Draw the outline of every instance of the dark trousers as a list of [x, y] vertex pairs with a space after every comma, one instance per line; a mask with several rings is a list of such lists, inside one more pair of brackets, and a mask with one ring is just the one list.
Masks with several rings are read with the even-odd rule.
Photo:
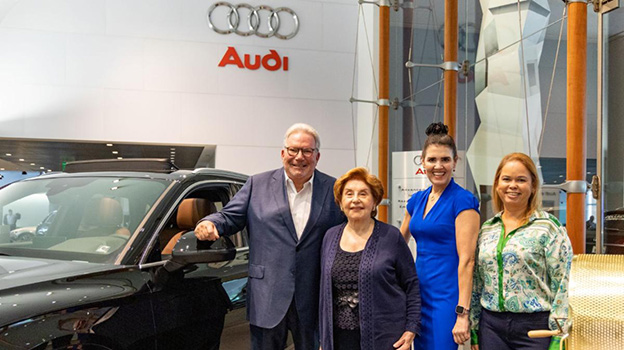
[[547, 350], [549, 346], [551, 338], [542, 338], [532, 339], [528, 337], [527, 333], [531, 330], [548, 329], [548, 322], [549, 312], [524, 313], [496, 312], [489, 311], [484, 309], [482, 312], [479, 327], [479, 350]]
[[347, 330], [336, 328], [333, 329], [334, 341], [334, 350], [361, 350], [361, 335], [359, 329], [355, 330]]
[[316, 327], [305, 327], [300, 323], [296, 308], [294, 297], [284, 318], [278, 325], [270, 329], [250, 325], [251, 335], [251, 350], [283, 350], [286, 346], [288, 329], [291, 332], [296, 350], [318, 350], [319, 346], [318, 337], [318, 333]]

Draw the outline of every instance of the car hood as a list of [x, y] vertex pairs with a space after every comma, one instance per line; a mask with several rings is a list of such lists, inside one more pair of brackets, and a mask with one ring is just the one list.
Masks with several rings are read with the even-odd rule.
[[29, 232], [33, 232], [36, 230], [36, 226], [29, 226], [27, 227], [23, 227], [15, 229], [10, 231], [12, 233], [16, 233]]
[[0, 257], [0, 296], [4, 295], [4, 291], [17, 287], [35, 284], [51, 280], [68, 278], [101, 271], [108, 270], [115, 267], [110, 265], [46, 259], [23, 258], [17, 257]]
[[126, 297], [144, 290], [146, 281], [142, 275], [141, 271], [131, 266], [124, 266], [43, 259], [10, 257], [0, 257], [0, 327], [46, 313], [69, 308], [84, 307], [103, 301]]

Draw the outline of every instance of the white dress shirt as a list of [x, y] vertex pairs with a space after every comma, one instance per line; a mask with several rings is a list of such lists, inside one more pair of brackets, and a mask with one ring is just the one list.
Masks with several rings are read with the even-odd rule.
[[297, 192], [294, 182], [289, 178], [285, 171], [286, 185], [291, 214], [298, 239], [302, 238], [301, 237], [310, 215], [314, 175], [306, 182], [301, 190]]

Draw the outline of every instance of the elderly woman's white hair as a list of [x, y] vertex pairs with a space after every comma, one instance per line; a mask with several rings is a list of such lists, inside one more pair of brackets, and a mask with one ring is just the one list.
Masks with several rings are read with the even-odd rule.
[[307, 124], [303, 123], [297, 123], [289, 127], [285, 134], [284, 139], [284, 146], [289, 146], [286, 145], [286, 141], [290, 135], [296, 132], [304, 132], [314, 137], [315, 141], [315, 148], [320, 151], [321, 140], [320, 142], [320, 137], [317, 131], [311, 126]]

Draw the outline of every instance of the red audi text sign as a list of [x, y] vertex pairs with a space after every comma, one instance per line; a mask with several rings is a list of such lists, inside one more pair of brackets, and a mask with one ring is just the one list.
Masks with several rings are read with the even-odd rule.
[[228, 48], [218, 65], [220, 67], [224, 67], [228, 65], [234, 65], [242, 69], [258, 70], [261, 67], [269, 71], [276, 71], [281, 69], [288, 72], [288, 57], [286, 56], [280, 57], [276, 50], [270, 49], [269, 53], [263, 56], [257, 54], [252, 56], [249, 54], [244, 54], [242, 59], [234, 47], [228, 47]]

